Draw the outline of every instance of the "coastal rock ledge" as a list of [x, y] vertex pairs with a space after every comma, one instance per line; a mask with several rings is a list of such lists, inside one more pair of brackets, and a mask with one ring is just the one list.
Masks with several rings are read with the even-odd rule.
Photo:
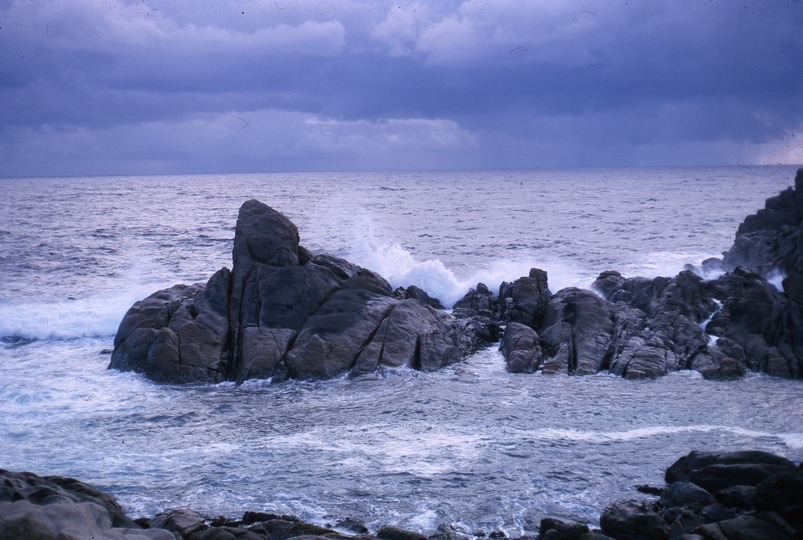
[[[615, 501], [605, 507], [600, 517], [599, 528], [591, 530], [586, 523], [548, 517], [541, 518], [539, 530], [524, 533], [520, 540], [803, 540], [803, 464], [797, 466], [786, 458], [759, 451], [720, 453], [694, 451], [678, 460], [665, 471], [666, 487], [639, 486], [637, 490], [651, 496]], [[305, 522], [294, 516], [248, 511], [239, 519], [205, 516], [186, 508], [167, 510], [151, 518], [129, 519], [113, 497], [75, 479], [60, 477], [40, 477], [32, 473], [16, 473], [0, 469], [0, 538], [10, 540], [147, 540], [455, 540], [484, 539], [505, 540], [509, 537], [502, 531], [467, 531], [459, 526], [443, 524], [430, 536], [387, 525], [372, 533], [358, 520], [347, 518], [323, 526]]]
[[[500, 348], [509, 372], [584, 375], [607, 371], [630, 379], [655, 378], [677, 370], [697, 370], [709, 379], [736, 379], [750, 371], [788, 378], [803, 378], [803, 168], [795, 177], [795, 186], [766, 201], [766, 206], [740, 224], [733, 247], [720, 259], [708, 259], [699, 267], [689, 267], [674, 277], [628, 278], [613, 270], [601, 273], [590, 289], [570, 288], [551, 293], [546, 272], [533, 267], [529, 275], [499, 286], [497, 295], [481, 282], [447, 312], [439, 301], [414, 285], [394, 290], [382, 276], [332, 255], [313, 253], [299, 245], [299, 231], [285, 216], [256, 200], [247, 201], [240, 209], [235, 232], [232, 270], [223, 267], [205, 284], [177, 285], [135, 303], [122, 320], [115, 338], [110, 368], [141, 372], [154, 381], [175, 383], [254, 379], [326, 379], [342, 375], [365, 376], [389, 366], [434, 371], [461, 360], [502, 337]], [[784, 276], [782, 291], [770, 281], [780, 275]]]

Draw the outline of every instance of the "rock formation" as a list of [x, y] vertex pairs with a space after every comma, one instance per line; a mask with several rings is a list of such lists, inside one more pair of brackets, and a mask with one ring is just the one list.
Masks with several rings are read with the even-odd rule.
[[[498, 296], [481, 282], [454, 305], [452, 313], [416, 285], [394, 290], [383, 277], [332, 255], [316, 254], [300, 246], [298, 230], [286, 217], [256, 200], [248, 201], [240, 209], [234, 241], [232, 270], [221, 269], [206, 284], [178, 285], [156, 293], [134, 305], [120, 324], [110, 367], [141, 372], [158, 382], [218, 381], [269, 378], [325, 379], [345, 374], [358, 377], [385, 367], [406, 367], [431, 372], [458, 361], [502, 337], [501, 348], [509, 372], [591, 374], [606, 370], [627, 378], [655, 378], [676, 370], [693, 369], [712, 379], [740, 378], [748, 370], [797, 379], [803, 376], [803, 168], [797, 172], [795, 187], [767, 200], [766, 207], [740, 224], [733, 247], [720, 259], [703, 261], [703, 269], [725, 271], [719, 278], [707, 281], [690, 267], [674, 277], [626, 278], [616, 271], [602, 272], [589, 290], [570, 288], [551, 293], [546, 272], [534, 267], [527, 276], [500, 285]], [[783, 292], [767, 281], [775, 271], [785, 275]]]
[[[803, 182], [803, 168], [797, 172], [795, 187], [767, 200], [766, 208], [746, 218], [739, 228], [734, 245], [721, 260], [711, 258], [702, 264], [708, 270], [729, 270], [717, 279], [707, 281], [689, 269], [672, 278], [626, 278], [616, 271], [604, 271], [591, 286], [595, 292], [570, 287], [553, 295], [548, 289], [546, 273], [538, 269], [510, 284], [502, 282], [498, 298], [482, 283], [472, 290], [456, 305], [453, 313], [505, 329], [500, 347], [510, 372], [589, 374], [605, 370], [630, 378], [653, 378], [681, 369], [696, 369], [709, 379], [738, 379], [749, 370], [781, 377], [803, 377]], [[785, 273], [783, 293], [766, 279], [778, 271]]]
[[236, 226], [232, 270], [220, 269], [206, 284], [180, 285], [157, 292], [136, 304], [127, 312], [116, 335], [110, 368], [138, 371], [158, 382], [212, 382], [266, 378], [326, 379], [348, 373], [355, 376], [373, 372], [382, 367], [403, 367], [431, 371], [461, 360], [483, 343], [470, 318], [460, 320], [445, 312], [439, 302], [414, 285], [395, 292], [383, 277], [335, 256], [313, 253], [299, 245], [298, 230], [285, 216], [254, 199], [242, 204]]

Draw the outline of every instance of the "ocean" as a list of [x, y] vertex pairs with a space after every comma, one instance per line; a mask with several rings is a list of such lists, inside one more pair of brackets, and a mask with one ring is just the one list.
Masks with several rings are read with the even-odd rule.
[[429, 533], [444, 523], [469, 534], [501, 530], [513, 537], [536, 531], [542, 516], [576, 518], [595, 525], [604, 506], [618, 498], [638, 497], [637, 484], [662, 485], [664, 469], [691, 450], [761, 449], [803, 461], [803, 395], [800, 382], [753, 374], [739, 381], [707, 381], [694, 372], [678, 372], [658, 380], [632, 381], [604, 374], [582, 377], [507, 374], [496, 346], [435, 374], [400, 370], [381, 378], [178, 386], [152, 383], [139, 375], [107, 370], [116, 326], [133, 302], [172, 284], [206, 281], [218, 268], [229, 266], [238, 207], [253, 197], [284, 213], [297, 225], [304, 247], [342, 257], [384, 275], [394, 287], [416, 284], [449, 306], [480, 281], [494, 289], [536, 267], [547, 270], [552, 292], [568, 286], [588, 287], [600, 272], [616, 268], [626, 276], [669, 276], [729, 249], [740, 221], [794, 181], [795, 167], [765, 167], [322, 173], [0, 179], [0, 469], [76, 477], [112, 494], [134, 518], [183, 505], [211, 515], [239, 516], [245, 509], [289, 513], [323, 525], [348, 517], [364, 521], [371, 530], [390, 524]]

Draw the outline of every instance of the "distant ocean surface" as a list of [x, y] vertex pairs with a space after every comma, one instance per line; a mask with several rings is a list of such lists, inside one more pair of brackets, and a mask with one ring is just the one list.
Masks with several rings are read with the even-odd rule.
[[736, 382], [705, 381], [697, 373], [681, 372], [653, 381], [627, 381], [611, 375], [581, 377], [508, 374], [495, 347], [438, 373], [398, 371], [382, 379], [180, 386], [154, 384], [136, 374], [106, 370], [117, 324], [133, 302], [172, 284], [206, 281], [218, 268], [229, 266], [238, 207], [253, 197], [286, 214], [298, 227], [304, 247], [340, 256], [385, 275], [394, 287], [417, 284], [450, 306], [480, 280], [494, 289], [538, 267], [547, 270], [552, 292], [567, 286], [588, 287], [600, 272], [614, 268], [627, 276], [671, 276], [729, 248], [740, 221], [794, 181], [795, 167], [502, 170], [498, 171], [325, 173], [25, 179], [0, 179], [0, 468], [76, 477], [114, 494], [133, 517], [185, 505], [207, 514], [238, 517], [244, 509], [290, 513], [321, 524], [352, 516], [374, 529], [388, 523], [429, 533], [443, 522], [469, 533], [502, 529], [512, 536], [535, 531], [542, 516], [574, 517], [596, 524], [602, 508], [616, 498], [637, 497], [636, 484], [662, 485], [664, 468], [691, 450], [763, 449], [803, 461], [803, 383], [755, 375]]

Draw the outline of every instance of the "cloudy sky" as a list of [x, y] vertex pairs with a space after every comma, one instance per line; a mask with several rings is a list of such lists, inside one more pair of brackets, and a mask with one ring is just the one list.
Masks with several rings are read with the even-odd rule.
[[624, 0], [620, 1], [444, 0], [399, 3], [377, 0], [0, 0], [0, 176], [190, 173], [385, 169], [574, 167], [578, 166], [799, 164], [803, 162], [803, 0]]

